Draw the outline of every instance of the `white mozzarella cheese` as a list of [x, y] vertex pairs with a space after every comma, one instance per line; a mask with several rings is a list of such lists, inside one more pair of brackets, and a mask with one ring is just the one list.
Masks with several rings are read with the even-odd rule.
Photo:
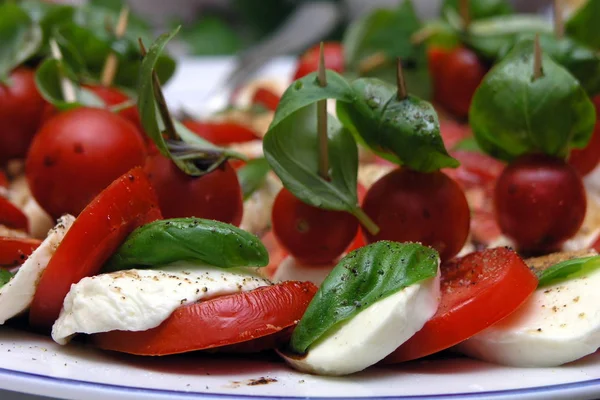
[[250, 196], [244, 203], [243, 217], [239, 228], [258, 235], [262, 234], [268, 230], [271, 222], [271, 216], [273, 205], [275, 198], [282, 187], [281, 183], [275, 175], [270, 173], [263, 185]]
[[259, 287], [271, 285], [270, 281], [258, 276], [253, 270], [244, 268], [224, 270], [212, 267], [204, 267], [185, 262], [179, 262], [158, 270], [128, 270], [88, 277], [73, 285], [66, 297], [59, 317], [52, 328], [52, 337], [58, 344], [66, 344], [75, 333], [91, 334], [116, 330], [133, 331], [144, 331], [158, 326], [165, 320], [180, 306], [217, 297], [255, 289]]
[[64, 236], [74, 221], [74, 217], [70, 215], [65, 215], [59, 219], [58, 224], [50, 230], [47, 237], [41, 244], [28, 258], [18, 270], [14, 277], [5, 285], [0, 290], [0, 324], [4, 324], [7, 320], [20, 314], [28, 309], [33, 299], [38, 282], [49, 261], [53, 255]]
[[309, 347], [306, 356], [300, 358], [282, 354], [289, 364], [300, 371], [324, 375], [344, 375], [358, 372], [383, 359], [416, 333], [436, 312], [440, 299], [439, 271], [437, 276], [410, 286], [388, 297], [373, 304], [349, 320], [344, 322]]
[[43, 238], [53, 224], [53, 220], [39, 205], [33, 197], [30, 197], [22, 208], [23, 213], [28, 217], [30, 234], [33, 238]]
[[278, 267], [272, 279], [277, 282], [290, 281], [288, 280], [297, 281], [310, 281], [319, 287], [335, 266], [337, 264], [315, 266], [309, 265], [304, 265], [291, 256], [287, 256]]
[[457, 350], [465, 354], [482, 360], [505, 365], [523, 367], [553, 367], [576, 360], [584, 356], [595, 352], [600, 346], [600, 274], [600, 270], [595, 270], [584, 276], [537, 289], [527, 301], [513, 313], [501, 321], [457, 346]]

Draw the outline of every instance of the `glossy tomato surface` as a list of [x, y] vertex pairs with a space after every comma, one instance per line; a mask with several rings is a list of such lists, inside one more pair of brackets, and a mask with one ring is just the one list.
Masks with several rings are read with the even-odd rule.
[[536, 253], [554, 251], [566, 240], [576, 234], [583, 222], [586, 211], [586, 196], [582, 181], [578, 173], [568, 164], [560, 159], [544, 155], [529, 155], [517, 159], [508, 166], [499, 177], [494, 192], [494, 202], [498, 223], [503, 233], [515, 241], [521, 251]]
[[429, 355], [448, 348], [465, 340], [497, 322], [517, 309], [537, 288], [538, 280], [519, 256], [512, 250], [505, 248], [495, 248], [469, 254], [462, 258], [456, 259], [442, 265], [441, 270], [441, 299], [436, 314], [426, 323], [422, 329], [385, 359], [383, 363], [394, 363], [411, 360]]
[[[319, 63], [320, 45], [315, 45], [304, 53], [299, 59], [295, 72], [293, 76], [293, 80], [296, 80], [313, 72], [317, 71]], [[343, 73], [345, 68], [343, 48], [341, 43], [337, 42], [326, 42], [324, 45], [324, 49], [325, 65], [327, 69], [333, 70], [339, 73]]]
[[24, 158], [32, 140], [39, 127], [44, 109], [46, 103], [37, 90], [35, 83], [35, 71], [25, 68], [19, 68], [11, 73], [7, 83], [0, 83], [0, 165], [13, 158]]
[[144, 165], [146, 154], [145, 145], [136, 128], [130, 122], [119, 116], [103, 109], [81, 107], [57, 115], [46, 122], [33, 141], [26, 162], [26, 175], [33, 195], [42, 208], [55, 218], [67, 213], [77, 215], [106, 187], [117, 178], [134, 167]]
[[600, 119], [596, 123], [592, 136], [587, 146], [583, 149], [573, 149], [569, 157], [568, 163], [572, 166], [583, 176], [584, 176], [594, 170], [600, 161]]
[[79, 282], [82, 278], [98, 274], [103, 264], [121, 244], [127, 235], [139, 226], [162, 218], [154, 191], [141, 168], [137, 167], [126, 173], [113, 182], [95, 198], [79, 215], [57, 248], [39, 282], [30, 310], [29, 316], [31, 325], [42, 330], [49, 329], [58, 317], [65, 297], [69, 291], [72, 284]]
[[406, 168], [399, 168], [385, 175], [370, 188], [363, 203], [363, 209], [381, 229], [377, 236], [365, 232], [367, 241], [371, 243], [381, 240], [389, 240], [401, 242], [418, 242], [435, 248], [444, 262], [457, 254], [463, 246], [469, 233], [470, 215], [468, 203], [462, 190], [457, 183], [442, 172], [426, 173], [419, 173]]
[[[110, 350], [139, 355], [167, 355], [206, 349], [213, 349], [252, 342], [252, 351], [261, 351], [287, 342], [291, 334], [288, 328], [294, 327], [301, 318], [317, 290], [314, 284], [307, 282], [295, 282], [289, 281], [275, 285], [259, 288], [252, 291], [219, 297], [178, 308], [169, 318], [156, 328], [140, 332], [116, 331], [92, 335], [93, 342], [102, 349]], [[280, 335], [275, 341], [272, 335]], [[238, 350], [249, 350], [243, 348], [238, 346]]]
[[[103, 100], [108, 107], [120, 105], [131, 101], [131, 98], [117, 88], [94, 85], [95, 86], [85, 86]], [[120, 110], [118, 114], [133, 123], [140, 132], [143, 131], [137, 107], [135, 104]]]
[[237, 143], [243, 143], [259, 139], [259, 138], [254, 131], [244, 125], [232, 122], [205, 122], [193, 120], [186, 120], [182, 122], [186, 127], [199, 136], [216, 145], [225, 146]]
[[458, 118], [467, 118], [472, 98], [476, 90], [480, 84], [488, 69], [479, 59], [475, 53], [467, 48], [460, 47], [450, 50], [435, 48], [431, 48], [428, 52], [430, 73], [432, 77], [434, 92], [434, 101]]
[[0, 268], [11, 268], [23, 263], [27, 258], [41, 243], [39, 240], [26, 238], [18, 238], [0, 237]]
[[278, 194], [274, 202], [272, 213], [272, 229], [279, 242], [291, 255], [302, 263], [308, 265], [324, 265], [334, 261], [343, 254], [353, 241], [357, 233], [358, 221], [354, 216], [346, 212], [326, 210], [311, 206], [299, 200], [284, 187]]
[[238, 226], [241, 221], [243, 213], [243, 202], [241, 190], [235, 170], [227, 163], [206, 175], [199, 177], [190, 176], [181, 171], [174, 163], [160, 154], [156, 153], [149, 156], [144, 170], [157, 193], [161, 210], [165, 218], [193, 217], [212, 219], [232, 224]]

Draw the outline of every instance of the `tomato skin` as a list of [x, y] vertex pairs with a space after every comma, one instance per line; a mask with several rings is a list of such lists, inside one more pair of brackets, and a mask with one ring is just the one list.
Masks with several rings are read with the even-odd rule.
[[487, 67], [482, 63], [474, 52], [466, 48], [461, 47], [450, 50], [435, 48], [430, 49], [428, 54], [434, 90], [434, 101], [459, 118], [467, 118], [472, 98], [474, 94], [487, 72]]
[[573, 149], [568, 160], [569, 164], [575, 168], [579, 172], [582, 177], [593, 171], [600, 161], [600, 120], [597, 121], [591, 138], [587, 146], [583, 149]]
[[11, 229], [21, 230], [29, 233], [29, 222], [27, 217], [19, 208], [4, 197], [0, 196], [0, 225], [3, 225]]
[[415, 359], [439, 352], [465, 340], [497, 322], [517, 309], [537, 288], [538, 280], [519, 256], [513, 251], [507, 248], [495, 248], [473, 253], [441, 265], [441, 300], [436, 314], [426, 323], [422, 329], [385, 359], [384, 363], [396, 363]]
[[165, 218], [189, 217], [193, 216], [201, 218], [213, 219], [239, 226], [243, 213], [243, 202], [241, 190], [235, 170], [227, 163], [210, 173], [200, 177], [189, 176], [183, 172], [171, 161], [157, 152], [149, 156], [144, 169], [157, 194], [161, 210]]
[[280, 97], [271, 91], [265, 88], [258, 88], [255, 92], [252, 98], [252, 104], [261, 105], [272, 111], [276, 110], [280, 100]]
[[47, 122], [35, 137], [26, 160], [26, 175], [34, 197], [41, 207], [56, 219], [66, 213], [77, 215], [87, 206], [89, 202], [114, 180], [134, 167], [143, 165], [146, 157], [145, 146], [137, 130], [130, 122], [115, 114], [103, 109], [82, 107], [58, 114]]
[[39, 127], [46, 102], [39, 93], [35, 84], [35, 71], [25, 68], [18, 68], [11, 73], [8, 86], [0, 83], [0, 166], [14, 158], [24, 158], [31, 142]]
[[[293, 76], [293, 80], [299, 79], [313, 72], [317, 71], [319, 63], [320, 44], [312, 47], [308, 50], [299, 58], [296, 70]], [[338, 42], [324, 42], [324, 50], [325, 64], [326, 68], [340, 73], [344, 73], [345, 67], [344, 56], [342, 44]]]
[[433, 247], [439, 252], [442, 261], [450, 259], [460, 251], [466, 241], [469, 232], [470, 216], [469, 206], [463, 192], [457, 183], [441, 172], [421, 173], [405, 168], [398, 168], [379, 179], [369, 190], [363, 204], [363, 209], [380, 228], [380, 232], [376, 235], [365, 232], [367, 242], [371, 243], [381, 240], [389, 240], [401, 242], [412, 241]]
[[[289, 281], [277, 285], [262, 287], [254, 290], [216, 298], [180, 307], [166, 320], [156, 328], [141, 332], [123, 331], [115, 331], [92, 335], [93, 342], [100, 348], [132, 354], [154, 356], [217, 348], [252, 341], [254, 351], [266, 350], [274, 344], [273, 335], [284, 334], [282, 340], [289, 339], [290, 332], [287, 328], [295, 326], [297, 322], [301, 318], [317, 290], [314, 284], [307, 282], [295, 282]], [[261, 342], [267, 346], [260, 346]]]
[[22, 264], [26, 259], [41, 243], [39, 240], [26, 238], [18, 238], [0, 237], [0, 268], [11, 268]]
[[[89, 85], [85, 87], [89, 89], [104, 101], [107, 107], [116, 106], [131, 100], [131, 98], [117, 88], [95, 85], [93, 86]], [[139, 131], [143, 132], [138, 110], [136, 106], [133, 105], [118, 112], [118, 114], [134, 124]]]
[[79, 282], [82, 278], [98, 274], [102, 266], [124, 240], [126, 236], [139, 226], [162, 218], [154, 191], [140, 167], [136, 167], [113, 182], [94, 199], [79, 215], [57, 248], [40, 280], [30, 308], [29, 318], [32, 326], [41, 329], [49, 329], [58, 317], [65, 297], [69, 291], [72, 284]]
[[526, 252], [547, 252], [555, 250], [566, 240], [576, 234], [583, 222], [586, 210], [586, 195], [580, 176], [573, 168], [561, 159], [544, 155], [527, 155], [517, 159], [508, 166], [499, 177], [494, 192], [494, 202], [498, 223], [503, 233], [515, 241], [519, 249]]
[[0, 170], [0, 188], [8, 188], [9, 184], [8, 179], [6, 175], [3, 171]]
[[232, 122], [204, 122], [192, 120], [186, 120], [182, 122], [186, 127], [199, 136], [216, 145], [221, 146], [226, 146], [235, 143], [243, 143], [253, 141], [260, 138], [249, 128], [240, 124]]
[[358, 220], [352, 215], [346, 212], [326, 210], [311, 206], [298, 199], [284, 187], [278, 194], [273, 204], [272, 217], [272, 229], [279, 242], [288, 253], [305, 265], [324, 265], [335, 261], [350, 245], [357, 234]]

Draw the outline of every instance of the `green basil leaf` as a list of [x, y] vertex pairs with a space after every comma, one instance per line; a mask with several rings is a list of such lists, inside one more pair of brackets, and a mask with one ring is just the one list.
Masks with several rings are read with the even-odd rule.
[[476, 152], [482, 152], [482, 150], [477, 141], [474, 137], [469, 137], [462, 140], [455, 145], [452, 150], [456, 151], [457, 150]]
[[194, 218], [178, 218], [174, 219], [156, 221], [145, 225], [132, 232], [104, 266], [105, 271], [112, 271], [137, 268], [159, 267], [177, 261], [192, 261], [222, 268], [241, 267], [262, 267], [267, 265], [269, 260], [268, 253], [259, 238], [232, 225], [217, 221]]
[[258, 189], [263, 185], [266, 180], [268, 174], [271, 169], [266, 159], [263, 157], [248, 161], [242, 168], [238, 169], [237, 174], [242, 191], [243, 199], [246, 200]]
[[357, 96], [357, 100], [351, 103], [337, 102], [337, 113], [340, 120], [352, 133], [360, 137], [360, 141], [364, 143], [374, 151], [393, 162], [405, 165], [417, 171], [424, 172], [430, 172], [448, 167], [456, 167], [460, 164], [447, 153], [440, 134], [439, 123], [437, 114], [431, 104], [414, 96], [410, 95], [404, 100], [398, 100], [396, 87], [379, 80], [368, 78], [363, 78], [353, 82], [352, 87]]
[[[474, 0], [469, 2], [469, 16], [473, 21], [487, 18], [514, 14], [514, 9], [508, 0]], [[459, 0], [444, 0], [441, 11], [442, 16], [447, 15], [449, 9], [455, 12], [459, 12]]]
[[565, 28], [569, 36], [597, 50], [600, 49], [600, 3], [596, 0], [588, 0], [586, 4], [577, 10], [567, 22]]
[[[77, 107], [84, 106], [104, 108], [106, 103], [90, 90], [81, 87], [72, 80], [74, 74], [62, 63], [57, 59], [48, 58], [37, 68], [35, 76], [36, 85], [43, 98], [60, 110], [66, 110]], [[76, 98], [75, 102], [68, 102], [64, 99], [61, 87], [61, 80], [65, 76], [74, 85]]]
[[[422, 25], [410, 0], [405, 0], [395, 9], [377, 9], [354, 22], [348, 29], [343, 40], [347, 71], [351, 76], [376, 77], [391, 82], [395, 82], [396, 59], [401, 57], [407, 82], [410, 82], [412, 92], [424, 98], [429, 98], [431, 91], [431, 85], [427, 62], [425, 43], [415, 45], [412, 41], [412, 36], [421, 29]], [[386, 59], [384, 63], [367, 72], [362, 70], [361, 65], [364, 61], [377, 54], [383, 54]]]
[[507, 15], [475, 21], [470, 25], [468, 33], [464, 37], [465, 44], [474, 50], [482, 57], [490, 60], [494, 60], [498, 59], [500, 53], [507, 47], [515, 43], [516, 38], [524, 34], [547, 33], [553, 33], [553, 26], [545, 19], [541, 17], [528, 15]]
[[533, 80], [533, 41], [525, 40], [518, 43], [508, 56], [488, 73], [474, 95], [469, 117], [474, 134], [481, 148], [494, 157], [509, 161], [523, 154], [537, 152], [559, 157], [566, 157], [572, 147], [585, 147], [592, 133], [596, 120], [594, 106], [576, 78], [546, 55], [543, 55], [543, 77]]
[[5, 269], [0, 268], [0, 288], [1, 288], [9, 282], [13, 278], [15, 274]]
[[564, 261], [544, 270], [535, 272], [539, 280], [538, 287], [542, 287], [557, 283], [566, 280], [585, 275], [585, 274], [597, 269], [600, 267], [600, 256], [590, 256], [592, 257], [577, 258]]
[[304, 353], [318, 340], [327, 336], [328, 332], [373, 304], [412, 285], [436, 276], [439, 263], [439, 255], [435, 250], [415, 243], [402, 243], [386, 241], [380, 241], [351, 252], [340, 261], [324, 281], [294, 331], [291, 340], [291, 349], [300, 354]]
[[0, 36], [2, 40], [0, 47], [0, 81], [7, 79], [11, 71], [25, 61], [35, 54], [41, 45], [42, 39], [42, 32], [40, 26], [31, 19], [27, 13], [17, 5], [11, 2], [0, 4]]

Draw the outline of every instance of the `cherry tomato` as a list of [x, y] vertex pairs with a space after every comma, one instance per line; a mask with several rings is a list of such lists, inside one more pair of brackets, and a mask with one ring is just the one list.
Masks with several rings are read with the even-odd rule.
[[43, 329], [49, 329], [58, 317], [65, 297], [69, 291], [72, 284], [79, 282], [82, 278], [98, 274], [103, 264], [121, 244], [127, 235], [139, 226], [162, 218], [158, 206], [156, 196], [141, 168], [137, 167], [117, 179], [98, 195], [79, 215], [57, 248], [41, 277], [31, 305], [29, 316], [31, 326]]
[[149, 156], [145, 168], [145, 172], [157, 193], [161, 210], [165, 218], [189, 217], [193, 216], [197, 217], [217, 220], [239, 226], [243, 213], [243, 201], [240, 187], [235, 170], [227, 163], [210, 173], [200, 177], [189, 176], [183, 172], [171, 161], [158, 153]]
[[[289, 340], [291, 333], [288, 328], [295, 326], [297, 322], [301, 318], [317, 290], [313, 283], [288, 281], [276, 285], [258, 288], [254, 290], [216, 298], [180, 307], [170, 317], [157, 327], [146, 331], [137, 332], [129, 331], [115, 331], [93, 335], [92, 340], [99, 348], [139, 355], [167, 355], [207, 349], [212, 349], [235, 344], [251, 344], [253, 351], [266, 350], [278, 342], [282, 344]], [[273, 335], [284, 335], [274, 341]]]
[[570, 155], [568, 162], [572, 166], [583, 176], [584, 176], [593, 171], [600, 161], [600, 119], [596, 124], [591, 138], [587, 146], [583, 149], [573, 149]]
[[358, 220], [352, 215], [346, 212], [326, 210], [311, 206], [299, 200], [290, 192], [284, 188], [278, 194], [274, 202], [272, 213], [272, 228], [275, 235], [283, 247], [294, 257], [302, 263], [308, 265], [324, 265], [335, 261], [349, 246], [357, 234]]
[[495, 248], [469, 254], [462, 258], [456, 259], [442, 265], [441, 272], [441, 299], [436, 314], [411, 338], [385, 359], [383, 363], [396, 363], [426, 356], [448, 348], [476, 334], [507, 316], [520, 306], [537, 288], [538, 280], [519, 256], [512, 250], [505, 248]]
[[6, 174], [2, 171], [0, 171], [0, 188], [8, 188], [9, 183]]
[[[101, 99], [103, 100], [108, 107], [120, 105], [131, 100], [131, 98], [119, 90], [113, 87], [97, 86], [85, 86], [89, 89]], [[135, 104], [123, 109], [118, 114], [133, 123], [140, 132], [143, 132], [138, 110]]]
[[271, 91], [267, 89], [263, 88], [258, 88], [255, 92], [252, 98], [252, 104], [261, 105], [272, 111], [276, 110], [280, 100], [280, 97]]
[[503, 233], [515, 241], [520, 250], [528, 252], [550, 251], [555, 250], [567, 239], [575, 235], [583, 223], [586, 211], [586, 200], [585, 191], [579, 174], [567, 163], [557, 158], [544, 155], [527, 155], [517, 159], [504, 170], [497, 182], [494, 194], [494, 201], [498, 223]]
[[40, 125], [42, 114], [46, 103], [37, 90], [35, 83], [35, 72], [26, 68], [19, 68], [11, 73], [7, 84], [0, 84], [0, 166], [12, 158], [24, 158], [31, 142]]
[[3, 225], [11, 229], [21, 230], [29, 233], [29, 224], [27, 216], [15, 205], [5, 198], [0, 195], [0, 225]]
[[114, 180], [135, 166], [141, 166], [145, 163], [146, 152], [145, 146], [136, 128], [127, 120], [106, 110], [82, 107], [58, 114], [47, 122], [36, 136], [31, 146], [26, 162], [26, 175], [33, 195], [42, 208], [56, 219], [66, 212], [77, 216], [92, 199]]
[[226, 146], [235, 143], [243, 143], [253, 141], [259, 139], [255, 132], [243, 125], [232, 122], [203, 122], [192, 120], [186, 120], [182, 122], [186, 127], [199, 136], [216, 145], [221, 146]]
[[472, 98], [478, 86], [487, 72], [487, 67], [482, 63], [474, 52], [462, 47], [449, 50], [437, 48], [431, 48], [428, 53], [430, 70], [432, 77], [434, 92], [434, 100], [441, 106], [446, 109], [457, 117], [462, 118], [468, 117], [469, 110]]
[[443, 261], [450, 259], [460, 251], [466, 241], [469, 232], [470, 216], [469, 206], [463, 192], [456, 182], [441, 172], [421, 173], [405, 168], [401, 168], [392, 171], [380, 179], [369, 189], [363, 204], [363, 209], [381, 229], [377, 236], [365, 232], [367, 242], [371, 243], [381, 240], [389, 240], [401, 242], [411, 241], [423, 243], [436, 249]]
[[27, 258], [41, 243], [39, 240], [26, 238], [16, 238], [0, 237], [0, 268], [11, 268], [22, 264]]
[[[293, 80], [296, 80], [313, 72], [317, 71], [319, 63], [320, 45], [315, 45], [304, 53], [299, 59], [296, 70], [293, 76]], [[338, 42], [326, 42], [324, 45], [324, 49], [325, 65], [327, 69], [333, 70], [339, 73], [343, 73], [345, 69], [343, 49], [342, 44]]]

